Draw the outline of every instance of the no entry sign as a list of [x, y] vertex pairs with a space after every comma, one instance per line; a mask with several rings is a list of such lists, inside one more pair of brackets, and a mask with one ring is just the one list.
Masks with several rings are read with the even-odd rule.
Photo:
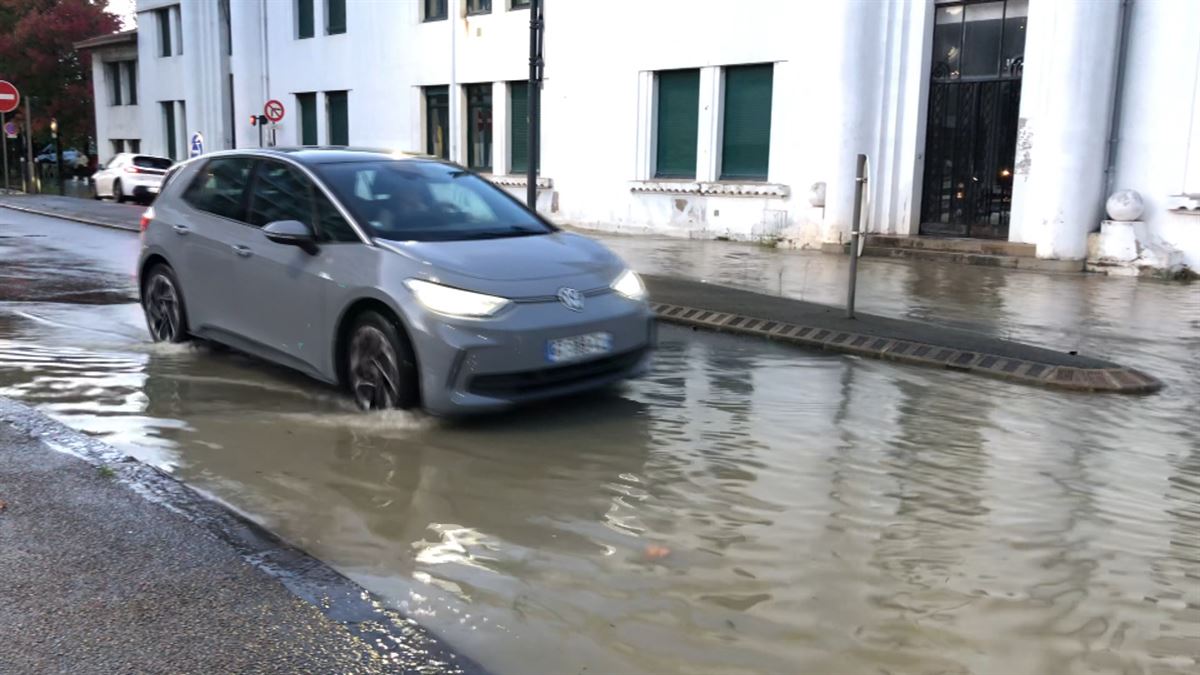
[[278, 100], [273, 99], [266, 102], [264, 109], [265, 116], [272, 122], [278, 123], [283, 119], [285, 112], [283, 104]]
[[10, 113], [18, 108], [20, 103], [20, 94], [16, 87], [7, 81], [0, 80], [0, 114]]

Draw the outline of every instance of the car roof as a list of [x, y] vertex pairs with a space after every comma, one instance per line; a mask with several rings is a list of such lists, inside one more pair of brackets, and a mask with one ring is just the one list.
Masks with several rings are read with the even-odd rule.
[[443, 161], [439, 158], [419, 153], [386, 149], [337, 146], [304, 146], [302, 147], [278, 147], [228, 151], [211, 154], [216, 155], [228, 155], [232, 154], [285, 157], [306, 164], [324, 164], [387, 160], [423, 160]]

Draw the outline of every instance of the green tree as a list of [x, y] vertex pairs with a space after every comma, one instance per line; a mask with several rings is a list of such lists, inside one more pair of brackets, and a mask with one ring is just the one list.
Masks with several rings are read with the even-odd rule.
[[94, 117], [90, 54], [77, 52], [72, 45], [85, 39], [118, 31], [119, 19], [106, 11], [108, 0], [0, 0], [0, 78], [10, 81], [26, 96], [35, 97], [33, 126], [35, 138], [48, 136], [50, 117], [57, 119], [64, 146], [75, 144], [82, 151], [86, 151], [85, 140], [94, 134]]

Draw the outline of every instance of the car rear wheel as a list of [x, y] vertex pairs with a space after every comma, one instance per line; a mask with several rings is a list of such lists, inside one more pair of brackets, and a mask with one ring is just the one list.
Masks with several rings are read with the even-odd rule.
[[358, 317], [350, 334], [346, 355], [347, 386], [358, 407], [363, 410], [411, 409], [419, 404], [415, 357], [410, 343], [393, 321], [377, 312], [367, 311]]
[[148, 328], [152, 338], [156, 342], [180, 343], [188, 340], [186, 312], [177, 280], [171, 268], [165, 265], [157, 265], [147, 274], [143, 283], [142, 302]]

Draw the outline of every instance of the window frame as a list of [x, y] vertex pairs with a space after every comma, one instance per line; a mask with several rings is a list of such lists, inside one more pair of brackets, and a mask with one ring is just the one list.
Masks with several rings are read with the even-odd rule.
[[158, 58], [169, 58], [175, 55], [171, 25], [171, 6], [157, 8], [154, 10], [158, 34]]
[[125, 105], [122, 85], [124, 65], [124, 61], [107, 61], [103, 63], [107, 72], [106, 75], [109, 82], [108, 92], [109, 98], [109, 107]]
[[[293, 8], [295, 20], [295, 35], [294, 39], [299, 40], [310, 39], [315, 38], [315, 8], [316, 0], [293, 0]], [[307, 7], [307, 27], [305, 24], [305, 13], [303, 8]]]
[[123, 79], [128, 85], [125, 90], [125, 105], [139, 105], [138, 93], [136, 60], [128, 60], [119, 62], [125, 71]]
[[[449, 160], [450, 144], [450, 124], [449, 115], [450, 93], [448, 85], [431, 85], [420, 88], [423, 101], [423, 111], [425, 119], [424, 130], [425, 150], [426, 154], [445, 160]], [[430, 100], [430, 93], [444, 97], [445, 105], [437, 107], [445, 112], [443, 119], [444, 124], [443, 147], [444, 155], [433, 152], [434, 137], [433, 133], [433, 118], [431, 114], [432, 106]]]
[[[329, 36], [336, 35], [342, 35], [348, 33], [348, 7], [349, 3], [345, 0], [324, 0], [324, 21], [325, 35]], [[340, 6], [340, 15], [341, 22], [339, 26], [335, 26], [330, 22], [333, 15], [332, 7], [336, 4]]]
[[[448, 8], [450, 0], [422, 0], [421, 9], [422, 16], [421, 19], [422, 22], [434, 22], [447, 20], [449, 15], [449, 10]], [[440, 14], [429, 14], [429, 8], [431, 4], [440, 4]]]
[[[494, 154], [495, 142], [495, 131], [494, 127], [495, 111], [494, 90], [493, 83], [489, 82], [467, 84], [463, 85], [467, 117], [467, 146], [466, 167], [473, 172], [493, 173], [496, 163]], [[482, 133], [472, 119], [472, 92], [480, 92], [487, 101], [488, 118], [487, 125], [486, 154], [489, 161], [486, 165], [472, 163], [472, 153], [474, 149], [473, 140], [476, 134]]]
[[[651, 177], [657, 180], [697, 180], [700, 174], [700, 168], [697, 154], [700, 126], [700, 90], [701, 68], [683, 68], [654, 71], [653, 142], [654, 147], [652, 156], [653, 162]], [[691, 142], [691, 153], [692, 163], [690, 172], [665, 171], [661, 165], [662, 153], [662, 114], [661, 78], [664, 73], [677, 74], [694, 73], [696, 81], [696, 97], [691, 113], [694, 117], [695, 130]]]
[[[333, 90], [324, 92], [326, 123], [326, 135], [327, 145], [332, 146], [350, 146], [349, 90]], [[336, 142], [333, 137], [334, 129], [333, 120], [334, 118], [332, 101], [337, 95], [341, 95], [341, 99], [345, 101], [345, 143], [340, 143]]]

